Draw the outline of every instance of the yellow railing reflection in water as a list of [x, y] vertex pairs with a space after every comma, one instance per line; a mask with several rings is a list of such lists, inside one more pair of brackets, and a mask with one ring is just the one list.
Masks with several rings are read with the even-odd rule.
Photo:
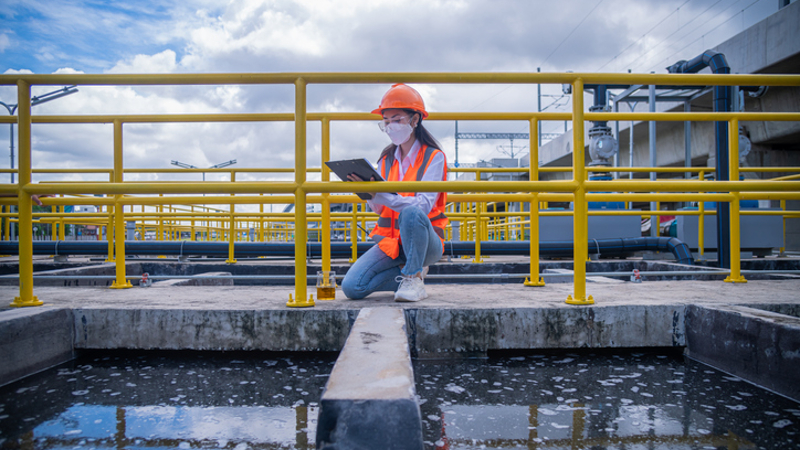
[[[331, 196], [335, 193], [413, 191], [465, 193], [449, 195], [452, 202], [473, 203], [472, 224], [464, 227], [476, 242], [475, 261], [480, 261], [480, 239], [489, 237], [488, 230], [502, 225], [506, 237], [510, 218], [500, 223], [486, 223], [501, 216], [485, 209], [485, 202], [515, 202], [530, 203], [529, 213], [514, 217], [514, 225], [528, 226], [529, 236], [537, 236], [539, 216], [553, 213], [539, 210], [541, 202], [573, 202], [573, 238], [576, 243], [587, 242], [587, 216], [599, 213], [588, 211], [587, 201], [731, 202], [731, 267], [728, 281], [742, 282], [739, 257], [739, 199], [800, 200], [800, 183], [795, 175], [776, 180], [738, 181], [738, 121], [800, 121], [800, 112], [754, 113], [628, 113], [584, 112], [584, 84], [741, 85], [800, 86], [800, 75], [752, 75], [537, 73], [496, 74], [450, 73], [334, 73], [284, 74], [60, 75], [0, 75], [0, 85], [16, 85], [19, 105], [18, 116], [0, 117], [0, 123], [19, 123], [19, 181], [15, 184], [0, 184], [0, 193], [15, 195], [18, 208], [20, 271], [20, 291], [12, 306], [29, 306], [42, 304], [33, 294], [32, 194], [55, 194], [63, 197], [44, 199], [45, 204], [59, 206], [82, 204], [105, 205], [106, 211], [90, 218], [93, 223], [105, 223], [109, 230], [109, 253], [117, 265], [116, 288], [128, 287], [124, 262], [125, 220], [141, 218], [141, 237], [154, 227], [161, 238], [167, 233], [177, 239], [185, 228], [181, 222], [205, 221], [205, 239], [218, 238], [226, 230], [231, 264], [240, 222], [258, 222], [260, 236], [295, 240], [295, 291], [287, 306], [313, 306], [313, 297], [308, 297], [305, 259], [309, 220], [319, 220], [323, 270], [330, 270], [330, 221], [349, 223], [351, 238], [357, 240], [359, 219], [364, 225], [372, 216], [353, 208], [349, 219], [329, 212], [329, 205], [335, 201], [354, 202], [354, 196]], [[371, 121], [376, 117], [366, 113], [310, 113], [306, 111], [306, 92], [308, 84], [345, 84], [390, 83], [400, 81], [411, 83], [490, 84], [570, 84], [572, 88], [572, 113], [475, 113], [431, 113], [428, 120], [528, 120], [532, 144], [527, 181], [481, 181], [350, 183], [329, 182], [329, 174], [324, 167], [320, 181], [308, 181], [306, 158], [306, 122], [319, 121], [322, 125], [322, 161], [330, 159], [330, 127], [332, 121]], [[235, 181], [236, 171], [225, 169], [231, 176], [230, 182], [125, 182], [123, 162], [123, 128], [126, 123], [261, 122], [295, 121], [295, 167], [291, 169], [246, 169], [251, 172], [293, 172], [294, 181]], [[584, 152], [584, 125], [584, 121], [728, 121], [729, 130], [730, 181], [656, 180], [635, 180], [589, 181]], [[282, 84], [295, 86], [295, 113], [31, 116], [31, 86], [57, 84], [133, 86], [137, 85]], [[111, 123], [114, 127], [114, 170], [96, 170], [109, 175], [109, 182], [32, 183], [31, 130], [32, 123]], [[549, 169], [538, 168], [538, 121], [572, 121], [573, 156], [571, 180], [539, 181], [539, 173]], [[574, 290], [566, 302], [574, 304], [592, 304], [594, 299], [586, 294], [587, 245], [574, 245]], [[228, 205], [228, 211], [192, 211], [184, 219], [181, 212], [135, 213], [132, 205]], [[274, 214], [237, 212], [234, 205], [295, 204], [292, 220], [277, 226]], [[526, 285], [543, 286], [538, 270], [538, 239], [530, 239], [531, 273]], [[69, 214], [57, 212], [50, 216], [37, 214], [38, 221], [49, 217], [62, 225], [72, 219]], [[322, 204], [322, 214], [309, 214], [306, 207], [312, 203]], [[618, 168], [617, 172], [650, 171], [654, 168]], [[68, 196], [88, 194], [106, 197], [77, 198]], [[162, 172], [156, 169], [134, 169], [138, 171]], [[682, 174], [690, 169], [673, 168]], [[193, 169], [201, 173], [211, 169]]]

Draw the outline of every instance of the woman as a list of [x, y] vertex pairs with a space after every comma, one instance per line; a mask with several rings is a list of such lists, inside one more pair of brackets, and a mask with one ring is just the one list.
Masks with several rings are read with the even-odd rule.
[[[370, 236], [377, 243], [356, 261], [347, 273], [341, 287], [348, 298], [361, 299], [376, 291], [395, 291], [394, 300], [400, 302], [415, 302], [427, 298], [423, 278], [428, 266], [442, 258], [444, 245], [444, 229], [449, 222], [445, 215], [446, 193], [377, 193], [367, 203], [380, 217]], [[416, 90], [403, 84], [396, 84], [383, 96], [380, 106], [371, 112], [384, 117], [378, 124], [393, 142], [382, 151], [378, 161], [378, 171], [386, 181], [447, 181], [446, 158], [435, 138], [422, 126], [422, 120], [428, 116], [422, 98]], [[356, 175], [350, 175], [349, 181], [365, 181]]]

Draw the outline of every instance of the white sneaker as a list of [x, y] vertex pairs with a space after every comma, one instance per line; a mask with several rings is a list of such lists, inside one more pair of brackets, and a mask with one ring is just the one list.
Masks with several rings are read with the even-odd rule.
[[424, 287], [424, 283], [422, 278], [414, 277], [401, 276], [396, 277], [398, 282], [399, 280], [400, 285], [395, 293], [394, 298], [396, 302], [417, 302], [428, 297]]

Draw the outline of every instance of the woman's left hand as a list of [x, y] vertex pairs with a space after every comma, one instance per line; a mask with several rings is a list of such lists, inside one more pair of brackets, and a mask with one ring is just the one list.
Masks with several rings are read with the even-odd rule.
[[31, 195], [31, 199], [35, 204], [39, 206], [43, 206], [43, 204], [39, 198], [50, 197], [54, 196], [51, 194], [45, 194], [39, 195], [33, 194], [35, 195]]

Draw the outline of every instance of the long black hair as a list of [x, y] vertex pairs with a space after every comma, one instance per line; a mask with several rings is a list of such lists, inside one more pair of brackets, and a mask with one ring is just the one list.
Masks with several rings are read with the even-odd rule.
[[[423, 121], [422, 116], [419, 112], [409, 109], [404, 109], [403, 111], [409, 114], [412, 119], [414, 114], [419, 115], [419, 120], [417, 125], [414, 129], [415, 138], [421, 143], [430, 147], [441, 150], [441, 145], [433, 135], [423, 126], [422, 121]], [[398, 146], [392, 143], [383, 149], [379, 158], [378, 162], [389, 154], [394, 152]]]

